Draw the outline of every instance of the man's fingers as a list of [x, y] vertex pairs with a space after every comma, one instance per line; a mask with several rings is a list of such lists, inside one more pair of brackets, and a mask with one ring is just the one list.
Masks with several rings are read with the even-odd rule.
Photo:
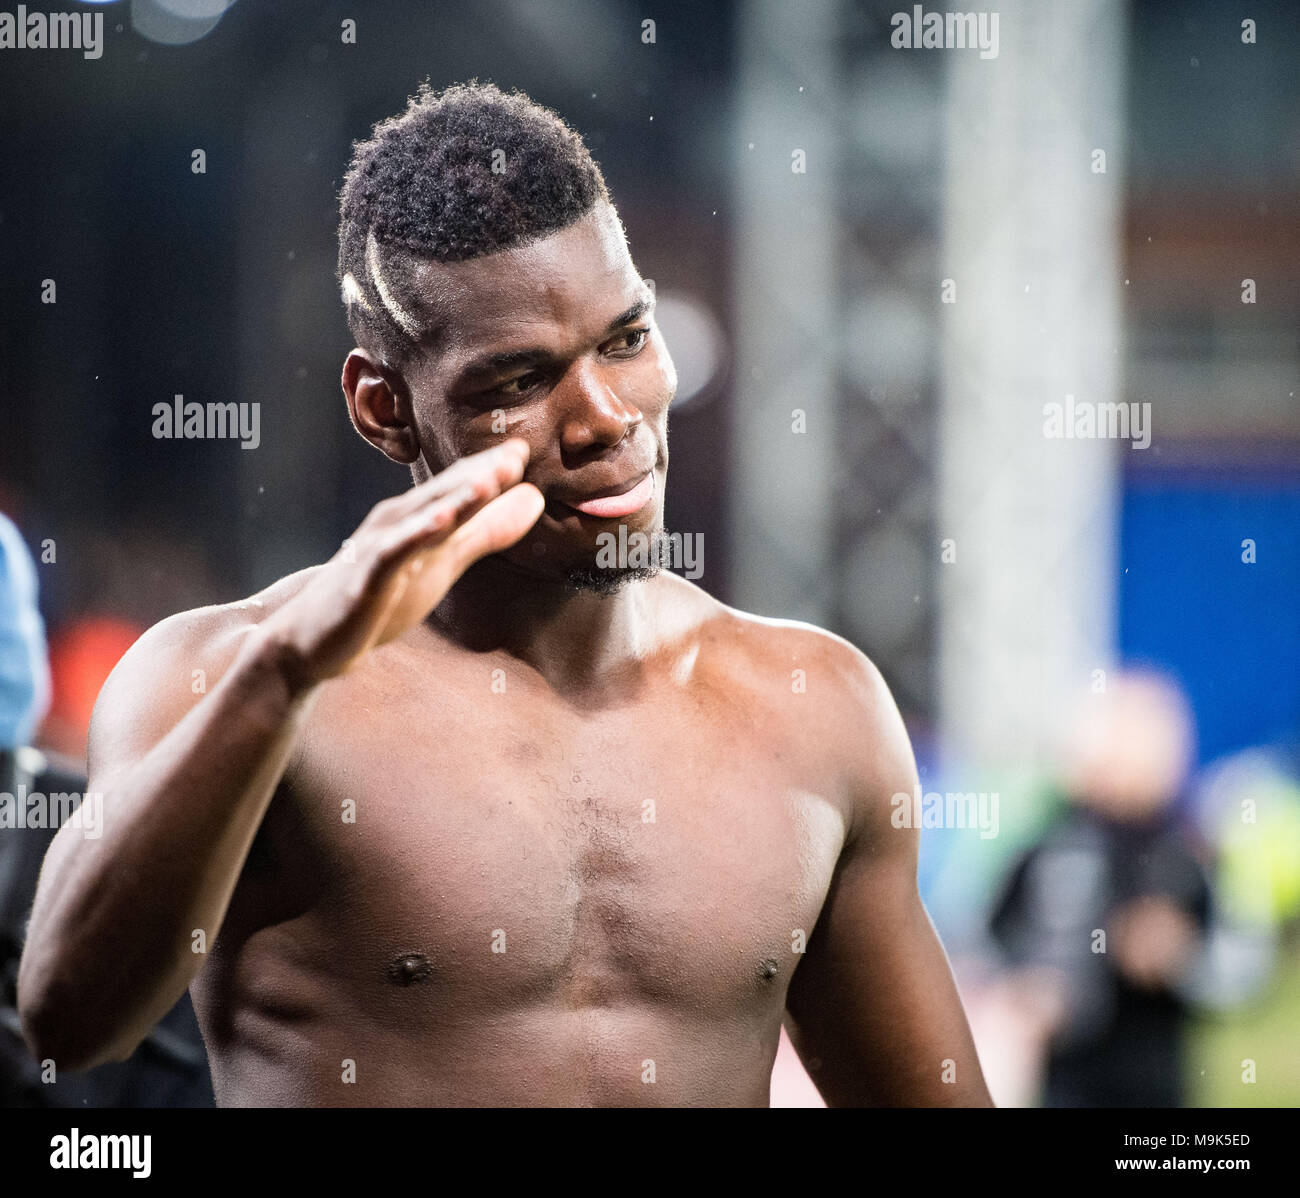
[[485, 483], [467, 483], [410, 513], [396, 525], [378, 534], [378, 542], [373, 559], [376, 567], [373, 581], [381, 582], [412, 556], [435, 546], [446, 539], [462, 524], [497, 493], [495, 479]]
[[[460, 482], [446, 492], [424, 500], [395, 525], [377, 531], [380, 543], [377, 555], [382, 561], [406, 557], [445, 539], [479, 510], [505, 490], [517, 484], [527, 455], [527, 444], [516, 439], [502, 455], [493, 451], [462, 460], [469, 468], [459, 473]], [[450, 481], [455, 484], [457, 478], [453, 474]], [[452, 474], [449, 470], [440, 479]]]
[[[448, 565], [456, 577], [478, 558], [514, 544], [535, 522], [544, 506], [541, 494], [532, 484], [519, 483], [501, 495], [485, 494], [486, 487], [466, 484], [423, 510], [411, 514], [388, 534], [377, 550], [369, 580], [369, 586], [381, 586], [407, 563], [432, 551], [462, 533], [460, 539], [446, 547]], [[502, 507], [498, 506], [507, 496], [514, 496], [510, 503]]]
[[500, 445], [462, 458], [430, 479], [388, 502], [392, 505], [387, 514], [391, 520], [401, 520], [425, 506], [438, 501], [467, 484], [485, 488], [485, 498], [520, 481], [530, 453], [527, 442], [519, 438], [511, 438]]
[[392, 600], [384, 611], [378, 642], [382, 644], [399, 636], [428, 615], [469, 567], [481, 557], [508, 547], [520, 539], [536, 521], [544, 508], [544, 498], [532, 484], [519, 483], [493, 499], [442, 542], [430, 545], [419, 551], [395, 556], [392, 560], [403, 571], [402, 585], [392, 591]]
[[452, 556], [457, 576], [480, 558], [507, 548], [522, 538], [536, 522], [544, 509], [545, 501], [540, 491], [530, 483], [520, 483], [499, 495], [458, 528], [447, 540], [446, 547]]

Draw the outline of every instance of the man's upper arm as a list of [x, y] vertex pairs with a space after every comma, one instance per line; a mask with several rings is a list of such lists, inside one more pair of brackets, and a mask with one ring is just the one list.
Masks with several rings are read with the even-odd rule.
[[918, 775], [903, 722], [880, 674], [863, 655], [841, 642], [839, 670], [845, 689], [834, 718], [837, 743], [855, 745], [850, 769], [854, 815], [825, 903], [787, 997], [787, 1022], [793, 1043], [826, 1101], [832, 1106], [878, 1105], [895, 1106], [991, 1105], [969, 1029], [944, 952], [918, 893], [916, 874], [920, 830], [893, 826], [894, 794], [912, 795]]
[[217, 682], [235, 654], [238, 634], [225, 608], [207, 608], [170, 617], [151, 628], [124, 655], [106, 681], [95, 704], [88, 736], [88, 771], [92, 789], [106, 792], [117, 778], [147, 754], [174, 728]]

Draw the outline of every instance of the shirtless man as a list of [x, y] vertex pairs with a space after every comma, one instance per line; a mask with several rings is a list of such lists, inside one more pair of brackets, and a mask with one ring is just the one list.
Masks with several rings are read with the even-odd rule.
[[99, 696], [90, 742], [91, 789], [105, 795], [102, 838], [63, 829], [45, 860], [19, 979], [20, 1012], [30, 1049], [68, 1069], [124, 1058], [190, 986], [221, 1105], [765, 1105], [782, 1021], [829, 1105], [989, 1105], [989, 1097], [945, 955], [917, 893], [917, 831], [891, 826], [891, 797], [917, 783], [908, 737], [878, 671], [848, 642], [807, 625], [743, 615], [672, 574], [598, 567], [598, 534], [660, 530], [667, 461], [666, 422], [676, 374], [599, 171], [575, 132], [524, 97], [477, 84], [418, 95], [357, 148], [342, 194], [339, 274], [355, 339], [341, 378], [353, 424], [366, 440], [411, 469], [416, 486], [379, 504], [334, 558], [240, 602], [179, 614], [154, 627], [125, 656]]

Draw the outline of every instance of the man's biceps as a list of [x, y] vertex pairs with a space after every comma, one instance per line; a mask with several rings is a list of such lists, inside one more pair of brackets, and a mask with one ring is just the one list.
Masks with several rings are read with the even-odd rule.
[[106, 688], [96, 705], [88, 740], [88, 773], [92, 784], [87, 788], [105, 794], [171, 733], [197, 705], [202, 695], [166, 697], [159, 696], [157, 692], [111, 693]]
[[166, 734], [169, 728], [156, 709], [152, 709], [141, 699], [130, 700], [102, 693], [91, 722], [88, 740], [88, 775], [94, 788], [103, 792], [141, 757], [151, 750]]
[[827, 909], [836, 912], [879, 914], [919, 899], [917, 868], [919, 853], [919, 830], [887, 826], [866, 831], [845, 853], [839, 863], [827, 902]]
[[232, 629], [219, 636], [184, 635], [174, 630], [165, 633], [164, 623], [144, 634], [122, 659], [101, 688], [93, 710], [89, 731], [90, 771], [96, 774], [116, 769], [113, 762], [132, 761], [151, 751], [219, 684], [236, 652], [240, 630]]

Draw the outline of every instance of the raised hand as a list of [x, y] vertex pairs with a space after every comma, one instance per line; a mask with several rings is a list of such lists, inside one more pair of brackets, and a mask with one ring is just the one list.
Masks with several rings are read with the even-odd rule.
[[492, 449], [463, 458], [439, 474], [407, 492], [378, 503], [336, 556], [319, 569], [308, 585], [263, 622], [259, 631], [284, 647], [294, 686], [309, 686], [344, 673], [371, 649], [398, 637], [423, 620], [474, 561], [513, 545], [531, 528], [543, 510], [544, 500], [537, 488], [521, 481], [528, 456], [527, 442], [514, 438]]

